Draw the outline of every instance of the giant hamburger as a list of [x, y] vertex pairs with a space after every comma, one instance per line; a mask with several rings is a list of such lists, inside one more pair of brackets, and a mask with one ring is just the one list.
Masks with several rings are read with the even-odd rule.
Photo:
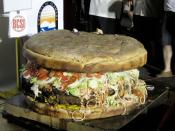
[[58, 30], [56, 31], [51, 31], [37, 34], [33, 36], [28, 40], [25, 43], [23, 47], [23, 53], [27, 60], [27, 64], [23, 68], [22, 73], [22, 86], [27, 102], [33, 110], [39, 113], [48, 115], [59, 118], [79, 120], [102, 118], [118, 115], [126, 114], [130, 111], [143, 104], [144, 104], [147, 96], [146, 85], [144, 81], [139, 79], [139, 70], [135, 69], [142, 66], [146, 63], [147, 57], [147, 53], [142, 44], [135, 39], [127, 36], [113, 35], [100, 35], [84, 32], [74, 33], [67, 30]]

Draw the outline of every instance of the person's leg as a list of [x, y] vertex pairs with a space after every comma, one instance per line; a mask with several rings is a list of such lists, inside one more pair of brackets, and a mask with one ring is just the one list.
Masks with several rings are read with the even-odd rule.
[[171, 67], [171, 71], [172, 69], [173, 74], [175, 74], [175, 29], [174, 31], [175, 27], [175, 23], [174, 25], [175, 21], [175, 12], [166, 12], [167, 17], [167, 21], [166, 24], [167, 22], [166, 27], [168, 32], [170, 33], [171, 37], [172, 52]]
[[102, 17], [98, 17], [99, 28], [98, 26], [98, 28], [102, 30], [104, 34], [115, 34], [116, 32], [116, 19]]
[[149, 53], [149, 55], [148, 64], [152, 66], [153, 68], [154, 66], [156, 70], [152, 70], [151, 73], [154, 76], [158, 73], [163, 69], [163, 53], [161, 41], [161, 28], [160, 19], [158, 18], [147, 17], [146, 19], [145, 17], [145, 21], [148, 23], [145, 23], [145, 36], [146, 36], [145, 38], [147, 41], [145, 44]]
[[162, 29], [162, 36], [161, 41], [163, 49], [163, 57], [164, 67], [161, 73], [156, 76], [161, 77], [168, 77], [172, 75], [171, 67], [172, 51], [172, 47], [171, 45], [172, 39], [171, 35], [167, 29], [167, 25], [166, 27], [167, 21], [167, 16], [166, 12], [165, 12], [163, 20]]
[[164, 19], [162, 27], [162, 34], [163, 32], [162, 37], [163, 50], [164, 62], [164, 68], [163, 72], [168, 72], [172, 73], [171, 70], [171, 64], [172, 52], [172, 48], [171, 44], [172, 40], [171, 35], [169, 32], [170, 31], [167, 31], [166, 25], [166, 21], [167, 17], [166, 16], [166, 12], [164, 18]]
[[163, 72], [170, 72], [171, 74], [171, 64], [172, 52], [172, 48], [170, 44], [167, 44], [163, 46], [163, 50], [164, 62], [164, 68]]
[[113, 19], [102, 17], [90, 15], [89, 18], [89, 30], [90, 32], [94, 32], [98, 30], [96, 29], [103, 30], [101, 31], [105, 34], [115, 34], [116, 32], [116, 21], [117, 20]]
[[143, 22], [142, 24], [143, 20], [142, 22], [142, 17], [137, 15], [134, 15], [133, 17], [134, 29], [134, 33], [133, 31], [134, 35], [135, 38], [143, 43], [143, 37], [142, 39], [143, 34], [144, 30], [143, 32], [143, 25], [142, 27]]
[[88, 31], [91, 32], [95, 32], [98, 27], [98, 22], [97, 21], [98, 17], [97, 16], [89, 15], [89, 20], [88, 24], [89, 22], [89, 27]]

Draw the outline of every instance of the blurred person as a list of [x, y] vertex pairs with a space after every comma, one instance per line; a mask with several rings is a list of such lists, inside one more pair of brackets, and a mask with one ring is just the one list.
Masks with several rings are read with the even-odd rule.
[[134, 25], [133, 22], [133, 1], [131, 0], [123, 0], [123, 3], [121, 16], [120, 21], [121, 29], [121, 33], [124, 34], [131, 36], [132, 36], [132, 29]]
[[118, 27], [121, 12], [122, 6], [122, 0], [91, 0], [90, 3], [89, 15], [90, 19], [90, 31], [96, 31], [96, 29], [100, 30], [105, 34], [114, 34], [118, 33], [119, 29], [119, 25]]
[[145, 44], [150, 42], [151, 41], [160, 39], [160, 27], [161, 27], [160, 23], [160, 19], [163, 9], [163, 0], [133, 0], [134, 6], [134, 14], [133, 18], [135, 31], [135, 37], [136, 37]]
[[133, 0], [134, 9], [133, 12], [133, 19], [134, 27], [133, 31], [134, 35], [133, 36], [141, 42], [142, 42], [148, 52], [148, 56], [147, 67], [149, 66], [150, 71], [151, 75], [155, 75], [157, 70], [160, 71], [163, 67], [163, 55], [158, 52], [162, 52], [161, 47], [160, 41], [161, 37], [161, 23], [160, 21], [162, 16], [163, 8], [163, 0]]
[[171, 42], [172, 38], [171, 34], [167, 31], [166, 24], [166, 12], [164, 15], [162, 27], [162, 39], [161, 43], [162, 41], [163, 51], [164, 63], [164, 67], [163, 71], [159, 74], [156, 76], [161, 77], [168, 77], [172, 76], [171, 65], [172, 51]]
[[175, 60], [175, 0], [164, 0], [164, 9], [166, 16], [166, 23], [165, 28], [166, 26], [167, 31], [170, 35], [171, 37], [171, 41], [170, 41], [172, 48], [172, 52], [171, 65], [171, 69], [173, 74], [175, 74], [175, 64], [174, 66]]

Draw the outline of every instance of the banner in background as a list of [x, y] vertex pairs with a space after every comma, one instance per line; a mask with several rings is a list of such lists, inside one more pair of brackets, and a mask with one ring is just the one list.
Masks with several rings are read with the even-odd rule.
[[3, 10], [4, 12], [8, 12], [20, 10], [31, 9], [32, 7], [32, 0], [3, 0]]
[[27, 35], [32, 35], [41, 32], [48, 31], [52, 30], [63, 29], [63, 22], [64, 24], [63, 17], [63, 0], [32, 0], [32, 8], [30, 9], [17, 11], [13, 11], [9, 13], [9, 36], [12, 37], [21, 37]]

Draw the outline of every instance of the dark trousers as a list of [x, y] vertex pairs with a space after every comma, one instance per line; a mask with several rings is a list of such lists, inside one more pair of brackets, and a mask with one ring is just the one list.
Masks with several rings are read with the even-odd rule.
[[90, 19], [89, 22], [90, 20], [89, 25], [89, 31], [91, 32], [96, 31], [96, 28], [98, 28], [102, 30], [104, 34], [113, 34], [117, 33], [117, 19], [108, 18], [96, 16], [90, 15], [89, 18]]
[[146, 44], [150, 42], [151, 41], [160, 41], [160, 33], [161, 35], [160, 29], [161, 25], [160, 24], [159, 18], [144, 17], [142, 16], [134, 15], [133, 19], [134, 25], [134, 33], [135, 37], [139, 40], [144, 44], [146, 45], [144, 46], [148, 46]]
[[[161, 26], [160, 19], [158, 18], [147, 17], [136, 15], [134, 15], [133, 20], [134, 25], [134, 29], [133, 29], [134, 34], [133, 36], [141, 42], [145, 47], [148, 53], [148, 57], [147, 64], [151, 65], [152, 66], [156, 67], [161, 70], [162, 68], [163, 70], [163, 61], [162, 46], [160, 42], [161, 38]], [[159, 72], [154, 72], [157, 73]]]

